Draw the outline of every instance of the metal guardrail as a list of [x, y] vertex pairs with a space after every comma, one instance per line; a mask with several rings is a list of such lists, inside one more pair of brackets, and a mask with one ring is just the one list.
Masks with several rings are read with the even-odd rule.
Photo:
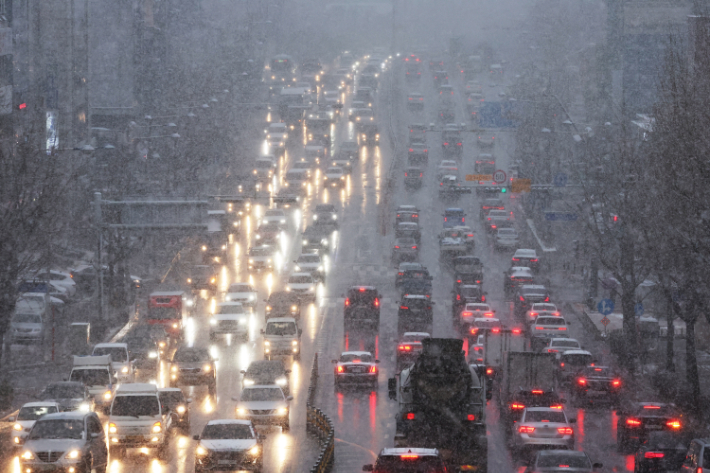
[[317, 437], [321, 446], [321, 449], [317, 461], [310, 471], [312, 473], [324, 473], [332, 471], [334, 463], [334, 428], [332, 423], [328, 416], [319, 409], [313, 406], [315, 399], [315, 394], [319, 378], [318, 369], [318, 353], [315, 352], [308, 391], [307, 402], [307, 419], [306, 428], [308, 433]]

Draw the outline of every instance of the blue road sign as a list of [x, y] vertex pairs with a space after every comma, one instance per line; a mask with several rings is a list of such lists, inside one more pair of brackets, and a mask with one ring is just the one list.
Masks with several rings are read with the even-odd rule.
[[635, 314], [637, 317], [641, 317], [644, 313], [644, 308], [642, 303], [640, 302], [636, 304], [634, 310], [635, 310]]
[[519, 108], [519, 104], [515, 102], [486, 102], [481, 103], [478, 113], [478, 123], [481, 128], [515, 128], [518, 126]]
[[576, 213], [562, 212], [545, 212], [545, 221], [575, 221], [578, 219], [578, 215]]
[[610, 299], [603, 299], [598, 303], [597, 307], [598, 311], [602, 314], [606, 316], [612, 313], [614, 309], [614, 302]]
[[557, 187], [565, 187], [567, 183], [568, 179], [568, 176], [564, 173], [558, 173], [555, 177], [553, 181], [554, 186]]

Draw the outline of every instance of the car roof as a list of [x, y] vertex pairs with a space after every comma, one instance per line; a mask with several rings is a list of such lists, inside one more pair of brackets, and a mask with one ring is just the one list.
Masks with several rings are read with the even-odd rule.
[[29, 402], [22, 405], [22, 408], [27, 407], [39, 407], [50, 406], [54, 406], [59, 405], [55, 402], [53, 401], [35, 401], [33, 402]]
[[430, 338], [431, 336], [429, 333], [425, 332], [405, 332], [402, 337], [409, 336], [426, 338]]
[[67, 412], [50, 413], [43, 416], [39, 420], [43, 421], [54, 420], [82, 420], [88, 415], [92, 414], [91, 412], [73, 411], [65, 411]]
[[165, 392], [178, 392], [182, 393], [182, 389], [177, 387], [165, 387], [163, 388], [158, 388], [158, 392], [160, 393]]
[[385, 448], [381, 450], [380, 456], [397, 456], [410, 453], [419, 455], [420, 456], [439, 456], [439, 452], [437, 449], [427, 448], [407, 447], [402, 448]]
[[573, 341], [578, 343], [579, 345], [579, 341], [577, 339], [571, 338], [565, 338], [555, 337], [557, 338], [552, 338], [548, 341], [551, 343], [557, 341]]
[[95, 345], [94, 349], [99, 347], [104, 348], [127, 348], [127, 344], [125, 343], [99, 343]]
[[346, 355], [362, 356], [365, 355], [373, 356], [371, 352], [367, 351], [346, 351], [341, 353], [341, 356]]
[[517, 249], [514, 255], [512, 256], [530, 256], [535, 257], [537, 252], [533, 249]]
[[205, 425], [222, 425], [226, 424], [237, 425], [246, 425], [251, 426], [251, 421], [247, 420], [231, 419], [213, 419], [215, 420], [211, 420]]
[[296, 322], [295, 318], [291, 317], [276, 317], [272, 318], [269, 318], [266, 322], [267, 324], [273, 322]]
[[575, 456], [588, 458], [588, 455], [582, 451], [562, 449], [556, 450], [538, 450], [537, 453], [538, 456], [547, 456], [558, 455], [563, 454], [569, 456]]
[[247, 369], [254, 367], [254, 368], [271, 367], [278, 367], [282, 369], [286, 369], [282, 360], [253, 360], [249, 365]]
[[153, 384], [147, 383], [127, 383], [119, 385], [116, 389], [116, 394], [122, 394], [126, 393], [130, 394], [135, 393], [157, 393], [157, 386]]
[[522, 285], [521, 288], [523, 290], [537, 290], [546, 291], [546, 287], [543, 285]]
[[589, 351], [583, 350], [566, 350], [562, 355], [562, 356], [569, 355], [587, 355], [592, 356], [592, 355]]
[[427, 300], [428, 298], [427, 296], [421, 295], [409, 294], [405, 294], [403, 298], [410, 299]]

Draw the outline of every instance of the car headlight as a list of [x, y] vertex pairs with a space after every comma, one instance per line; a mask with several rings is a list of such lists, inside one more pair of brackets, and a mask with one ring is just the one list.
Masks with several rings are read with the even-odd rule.
[[34, 458], [34, 456], [32, 452], [28, 450], [27, 450], [22, 453], [21, 458], [25, 460], [33, 460]]
[[337, 220], [338, 216], [337, 218], [337, 215], [332, 215], [333, 220]]
[[105, 400], [110, 400], [112, 397], [112, 392], [109, 390], [105, 392], [103, 396]]
[[188, 284], [192, 283], [192, 279], [191, 278], [187, 278], [187, 282]]
[[216, 282], [216, 278], [211, 278], [211, 283], [215, 284], [214, 283]]
[[225, 297], [225, 301], [229, 302], [230, 300], [231, 302], [231, 296], [227, 295]]
[[255, 298], [256, 297], [252, 294], [248, 296], [248, 300], [251, 301], [253, 301]]
[[237, 408], [236, 411], [237, 415], [241, 415], [242, 416], [247, 414], [247, 410], [244, 408]]
[[153, 359], [158, 357], [158, 353], [154, 351], [152, 351], [148, 353], [149, 358]]
[[273, 308], [269, 305], [268, 304], [265, 308], [266, 311], [271, 311], [272, 309]]
[[283, 416], [288, 414], [288, 408], [279, 408], [277, 411], [277, 415], [282, 416]]
[[203, 371], [208, 372], [212, 371], [211, 370], [211, 365], [207, 364], [206, 363], [203, 367]]
[[265, 346], [270, 346], [270, 342], [267, 340], [265, 340], [264, 343]]
[[292, 312], [296, 312], [298, 308], [298, 306], [294, 305], [292, 307], [291, 305], [291, 310]]
[[303, 245], [308, 245], [308, 241], [307, 239], [303, 239], [302, 242]]
[[207, 250], [207, 246], [205, 245], [202, 246], [202, 251], [206, 251]]
[[178, 328], [178, 323], [173, 323], [172, 327], [176, 329]]
[[255, 381], [251, 379], [244, 379], [244, 385], [247, 386], [251, 386], [255, 384]]
[[194, 303], [193, 300], [189, 299], [187, 301], [187, 305], [188, 307], [192, 307]]
[[324, 237], [321, 241], [321, 245], [322, 244], [327, 246], [328, 244], [328, 240], [325, 238]]
[[246, 325], [247, 323], [247, 319], [245, 318], [242, 318], [238, 319], [238, 324], [241, 325]]
[[13, 426], [13, 430], [18, 431], [22, 431], [23, 429], [22, 425], [18, 424], [20, 423], [15, 423]]
[[276, 380], [276, 384], [277, 384], [280, 386], [284, 386], [287, 384], [287, 380], [285, 377], [281, 377]]
[[297, 340], [293, 340], [292, 342], [292, 346], [296, 346], [298, 345], [298, 341]]
[[124, 366], [121, 370], [122, 374], [128, 374], [129, 370], [130, 369], [126, 366]]
[[110, 434], [114, 434], [117, 433], [117, 427], [115, 423], [110, 423], [109, 426], [108, 430]]
[[217, 325], [217, 320], [213, 318], [211, 318], [210, 321], [210, 325]]
[[182, 414], [186, 412], [186, 407], [183, 405], [179, 405], [176, 410], [180, 414]]
[[285, 224], [286, 222], [286, 220], [285, 219], [281, 219], [280, 222], [281, 224]]
[[289, 286], [288, 286], [285, 288], [287, 292], [290, 292], [291, 291], [291, 287]]
[[252, 455], [257, 455], [260, 453], [260, 449], [259, 445], [255, 445], [247, 452]]
[[312, 286], [308, 288], [309, 292], [313, 292], [315, 290], [315, 286]]
[[75, 450], [71, 450], [64, 456], [68, 459], [77, 459], [80, 457], [81, 453], [79, 450], [73, 449]]
[[248, 262], [253, 264], [254, 262], [255, 261], [251, 258], [249, 258]]
[[155, 433], [160, 433], [162, 430], [162, 426], [160, 421], [156, 422], [155, 422], [152, 427], [152, 432]]
[[171, 371], [174, 373], [178, 371], [178, 367], [175, 365], [173, 366], [171, 366]]
[[200, 445], [199, 444], [196, 448], [196, 455], [200, 456], [204, 456], [208, 454], [209, 451], [202, 446]]

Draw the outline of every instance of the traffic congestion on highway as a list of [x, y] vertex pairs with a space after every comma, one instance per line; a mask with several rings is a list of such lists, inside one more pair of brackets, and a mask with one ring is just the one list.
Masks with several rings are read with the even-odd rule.
[[[445, 51], [372, 49], [356, 53], [342, 50], [332, 62], [275, 53], [263, 68], [263, 92], [268, 103], [255, 126], [261, 135], [252, 148], [261, 150], [247, 164], [253, 176], [229, 194], [218, 196], [205, 218], [208, 230], [182, 251], [180, 272], [174, 266], [159, 285], [137, 292], [139, 307], [131, 321], [110, 339], [74, 356], [64, 381], [52, 383], [11, 417], [12, 472], [100, 472], [311, 471], [320, 451], [318, 440], [306, 434], [307, 402], [319, 408], [333, 423], [335, 440], [334, 471], [427, 472], [669, 471], [701, 471], [705, 464], [686, 469], [689, 438], [683, 415], [675, 406], [628, 391], [626, 375], [604, 347], [588, 335], [566, 296], [550, 288], [550, 265], [531, 231], [512, 183], [517, 177], [514, 136], [509, 130], [481, 128], [478, 113], [482, 104], [505, 96], [510, 79], [498, 58], [476, 51], [457, 57]], [[49, 301], [26, 292], [14, 328], [17, 337], [30, 337], [33, 321]], [[315, 353], [318, 377], [311, 377]]]

